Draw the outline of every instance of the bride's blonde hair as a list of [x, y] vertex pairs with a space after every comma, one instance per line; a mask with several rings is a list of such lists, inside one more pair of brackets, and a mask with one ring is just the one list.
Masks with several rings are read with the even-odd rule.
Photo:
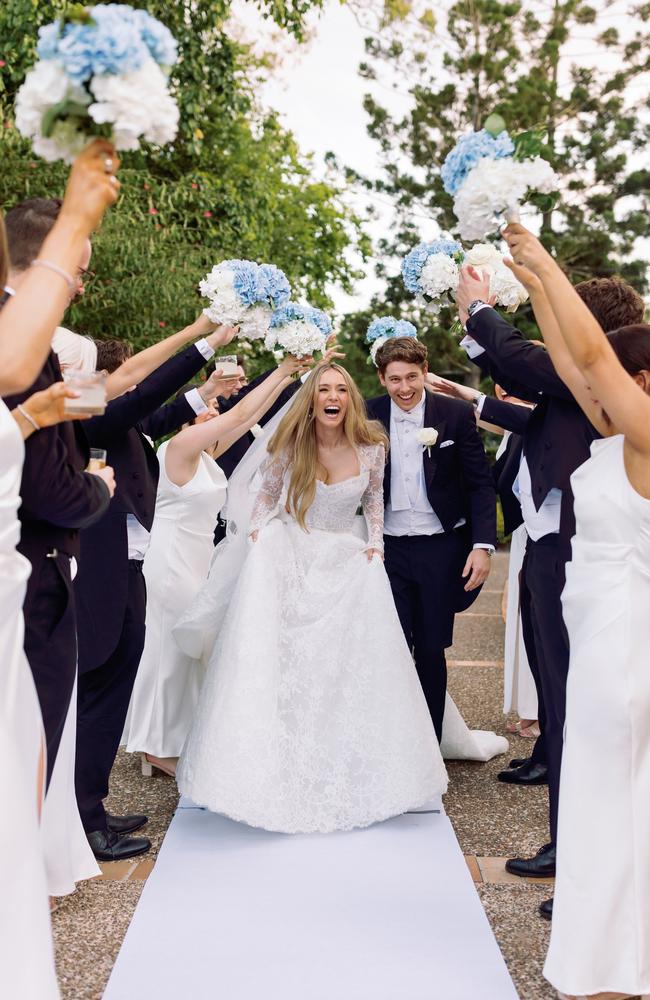
[[306, 529], [305, 518], [308, 510], [315, 499], [317, 478], [327, 481], [327, 472], [319, 461], [315, 424], [315, 403], [322, 374], [329, 370], [337, 372], [346, 385], [348, 393], [348, 404], [343, 427], [344, 435], [353, 447], [382, 444], [388, 450], [388, 439], [382, 424], [368, 418], [363, 397], [349, 373], [341, 366], [331, 361], [317, 365], [296, 395], [293, 403], [276, 430], [268, 444], [268, 452], [271, 459], [285, 453], [291, 470], [287, 499], [287, 508], [302, 528]]

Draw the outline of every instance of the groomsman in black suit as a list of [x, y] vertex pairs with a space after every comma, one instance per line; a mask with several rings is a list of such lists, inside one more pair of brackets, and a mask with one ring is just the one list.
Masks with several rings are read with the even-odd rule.
[[[20, 494], [21, 537], [18, 549], [32, 565], [24, 603], [26, 656], [31, 667], [43, 717], [47, 751], [47, 785], [51, 779], [77, 673], [76, 615], [71, 577], [71, 561], [79, 557], [79, 530], [93, 523], [107, 510], [114, 483], [111, 469], [93, 475], [85, 472], [89, 457], [87, 440], [79, 423], [64, 422], [35, 432], [26, 442]], [[29, 202], [12, 209], [5, 218], [11, 265], [5, 296], [14, 294], [58, 215], [60, 202], [40, 199], [35, 203]], [[4, 398], [10, 409], [21, 403], [34, 392], [47, 388], [62, 377], [57, 357], [51, 351], [41, 372], [32, 386], [23, 393]], [[77, 287], [73, 295], [83, 293], [83, 271], [90, 258], [90, 245], [88, 241], [80, 262]]]
[[[438, 739], [441, 740], [447, 680], [445, 649], [452, 644], [455, 613], [471, 606], [489, 573], [491, 556], [496, 544], [496, 498], [490, 470], [470, 404], [425, 392], [427, 349], [414, 338], [391, 338], [378, 350], [376, 358], [380, 380], [388, 394], [366, 402], [369, 415], [382, 422], [391, 439], [384, 481], [385, 519], [385, 565], [405, 637], [414, 652], [415, 663]], [[420, 443], [426, 431], [431, 445]]]
[[147, 838], [127, 836], [148, 822], [144, 814], [119, 817], [107, 814], [103, 804], [123, 728], [145, 638], [146, 592], [142, 566], [153, 522], [159, 471], [157, 458], [149, 439], [165, 436], [193, 418], [204, 401], [192, 399], [191, 391], [164, 407], [165, 400], [189, 380], [210, 360], [216, 347], [229, 342], [235, 331], [221, 326], [217, 332], [203, 315], [194, 325], [207, 336], [162, 365], [134, 389], [109, 403], [103, 416], [86, 421], [84, 429], [92, 446], [107, 450], [109, 463], [116, 469], [118, 487], [105, 516], [82, 535], [80, 571], [74, 585], [78, 604], [79, 670], [76, 775], [77, 799], [84, 828], [97, 859], [114, 860], [136, 856], [150, 848]]
[[[532, 859], [512, 859], [505, 864], [510, 873], [531, 877], [548, 877], [555, 873], [557, 817], [569, 654], [568, 638], [563, 624], [561, 598], [575, 525], [570, 477], [589, 457], [591, 444], [598, 435], [556, 372], [549, 356], [521, 335], [489, 305], [489, 281], [472, 268], [464, 268], [457, 298], [460, 316], [468, 335], [463, 342], [468, 354], [500, 384], [514, 396], [535, 400], [537, 404], [529, 419], [523, 437], [523, 452], [518, 477], [518, 490], [529, 539], [522, 573], [524, 585], [529, 595], [537, 665], [543, 690], [545, 711], [545, 742], [548, 765], [551, 840]], [[629, 285], [617, 278], [602, 278], [580, 283], [576, 289], [606, 332], [623, 326], [642, 322], [644, 301]], [[552, 916], [552, 900], [542, 905], [542, 916]], [[522, 765], [521, 777], [525, 779], [531, 762]]]

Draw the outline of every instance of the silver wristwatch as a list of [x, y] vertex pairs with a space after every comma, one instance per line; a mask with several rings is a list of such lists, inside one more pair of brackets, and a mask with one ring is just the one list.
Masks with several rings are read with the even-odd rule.
[[488, 304], [484, 300], [476, 299], [471, 302], [468, 308], [468, 316], [472, 317], [479, 308]]

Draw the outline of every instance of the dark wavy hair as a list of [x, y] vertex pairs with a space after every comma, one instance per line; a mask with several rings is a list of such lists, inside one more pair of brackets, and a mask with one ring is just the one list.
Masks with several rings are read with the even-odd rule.
[[607, 334], [608, 339], [624, 369], [633, 376], [642, 371], [650, 371], [650, 324], [635, 324], [621, 327]]
[[645, 311], [645, 302], [633, 287], [619, 277], [602, 277], [586, 280], [576, 285], [575, 290], [597, 320], [606, 333], [625, 327], [642, 324]]
[[379, 372], [384, 375], [387, 367], [391, 362], [400, 361], [409, 364], [414, 364], [423, 369], [428, 359], [428, 353], [425, 345], [413, 337], [394, 337], [387, 340], [377, 351], [375, 361]]

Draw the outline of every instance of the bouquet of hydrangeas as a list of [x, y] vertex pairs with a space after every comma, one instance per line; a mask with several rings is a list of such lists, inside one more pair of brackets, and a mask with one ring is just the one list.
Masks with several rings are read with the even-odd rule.
[[273, 265], [257, 263], [245, 260], [226, 260], [215, 266], [212, 270], [199, 284], [200, 293], [211, 302], [204, 312], [210, 320], [230, 326], [239, 325], [241, 335], [253, 340], [263, 339], [269, 332], [273, 311], [288, 301], [290, 297], [290, 287], [284, 272]]
[[387, 316], [374, 319], [369, 326], [366, 335], [365, 342], [371, 345], [370, 354], [370, 359], [376, 366], [376, 356], [379, 349], [387, 340], [397, 337], [408, 337], [417, 338], [417, 329], [411, 322]]
[[432, 243], [422, 243], [413, 248], [402, 262], [402, 274], [406, 288], [417, 295], [416, 302], [424, 304], [427, 310], [436, 313], [453, 298], [457, 289], [462, 265], [469, 264], [490, 274], [490, 294], [495, 296], [497, 304], [512, 312], [529, 297], [524, 287], [505, 264], [503, 256], [493, 244], [477, 244], [466, 252], [459, 243], [449, 240], [439, 240]]
[[16, 97], [16, 127], [21, 134], [31, 140], [35, 152], [49, 161], [62, 160], [70, 163], [92, 138], [99, 136], [110, 138], [118, 150], [135, 150], [142, 139], [160, 146], [172, 141], [177, 133], [179, 114], [177, 104], [169, 92], [167, 74], [177, 58], [177, 44], [167, 27], [143, 10], [112, 3], [86, 8], [76, 4], [58, 21], [40, 28], [37, 48], [39, 60], [28, 73]]
[[488, 275], [490, 279], [490, 296], [496, 298], [496, 303], [504, 308], [509, 312], [513, 312], [528, 299], [528, 293], [509, 268], [505, 265], [503, 256], [496, 247], [488, 243], [480, 243], [473, 246], [465, 255], [463, 263], [472, 266]]
[[308, 305], [292, 302], [288, 302], [275, 310], [271, 318], [270, 329], [266, 337], [265, 345], [269, 350], [292, 355], [299, 358], [312, 356], [316, 352], [325, 352], [327, 340], [332, 331], [332, 322], [325, 312]]
[[500, 217], [505, 216], [508, 221], [517, 221], [520, 205], [526, 201], [536, 201], [542, 209], [553, 202], [552, 195], [558, 188], [558, 179], [550, 164], [540, 156], [541, 140], [535, 133], [526, 132], [512, 139], [505, 129], [505, 123], [499, 115], [491, 115], [486, 122], [485, 128], [462, 136], [446, 158], [441, 173], [444, 190], [454, 198], [454, 212], [458, 220], [461, 238], [469, 240], [483, 239], [498, 227]]
[[441, 239], [430, 243], [420, 243], [409, 252], [403, 260], [401, 269], [405, 286], [410, 291], [416, 294], [418, 303], [426, 306], [427, 310], [436, 313], [449, 301], [449, 295], [454, 293], [458, 286], [460, 268], [463, 262], [463, 249], [460, 243], [449, 239]]

